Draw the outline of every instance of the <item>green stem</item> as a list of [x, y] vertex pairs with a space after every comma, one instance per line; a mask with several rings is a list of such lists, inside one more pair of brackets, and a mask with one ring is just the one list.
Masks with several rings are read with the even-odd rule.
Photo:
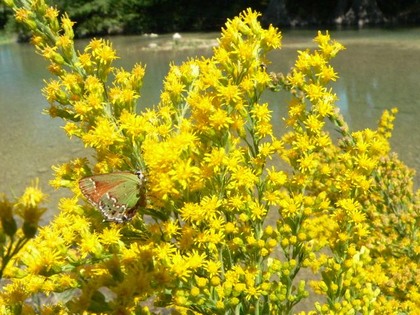
[[0, 270], [0, 279], [2, 279], [3, 273], [11, 259], [14, 256], [20, 251], [29, 240], [28, 238], [20, 238], [14, 246], [13, 241], [13, 237], [8, 247], [6, 255], [3, 256], [1, 269]]

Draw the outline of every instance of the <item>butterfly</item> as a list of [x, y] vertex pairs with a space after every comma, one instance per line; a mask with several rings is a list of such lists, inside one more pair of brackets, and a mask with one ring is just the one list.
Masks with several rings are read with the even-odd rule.
[[99, 209], [107, 221], [122, 223], [131, 220], [139, 208], [146, 206], [146, 198], [145, 187], [146, 180], [144, 174], [140, 171], [134, 172], [118, 172], [96, 175], [83, 178], [79, 181], [79, 186], [82, 193], [92, 205]]

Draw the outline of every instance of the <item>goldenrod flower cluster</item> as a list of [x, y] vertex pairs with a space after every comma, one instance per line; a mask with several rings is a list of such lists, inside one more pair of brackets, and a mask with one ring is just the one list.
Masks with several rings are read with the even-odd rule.
[[46, 209], [40, 205], [45, 201], [47, 196], [38, 188], [38, 178], [28, 187], [22, 195], [12, 202], [3, 194], [0, 197], [0, 280], [6, 271], [6, 267], [10, 267], [13, 258], [19, 251], [23, 249], [26, 243], [36, 235], [39, 226], [39, 222]]
[[[406, 312], [420, 312], [419, 295], [419, 195], [412, 192], [412, 173], [390, 151], [389, 139], [396, 110], [385, 111], [376, 130], [351, 131], [335, 105], [338, 96], [327, 85], [338, 77], [329, 61], [345, 48], [331, 39], [328, 33], [319, 33], [315, 38], [317, 49], [298, 52], [297, 60], [288, 74], [269, 74], [268, 52], [281, 47], [281, 35], [275, 27], [261, 28], [256, 11], [247, 10], [226, 23], [212, 58], [191, 59], [180, 65], [171, 65], [158, 106], [137, 113], [136, 106], [145, 69], [138, 64], [129, 71], [112, 67], [117, 55], [108, 41], [94, 39], [80, 52], [74, 48], [72, 23], [65, 14], [58, 20], [58, 12], [40, 1], [7, 1], [16, 10], [16, 18], [34, 31], [33, 42], [37, 49], [50, 63], [49, 70], [58, 77], [46, 83], [44, 93], [51, 105], [49, 114], [65, 120], [64, 130], [70, 137], [77, 137], [97, 153], [94, 166], [84, 157], [55, 167], [53, 186], [70, 188], [75, 196], [61, 199], [60, 212], [15, 258], [5, 274], [10, 280], [0, 294], [1, 311], [5, 314], [156, 314], [164, 307], [174, 314], [292, 314], [298, 305], [306, 304], [309, 314], [362, 314]], [[147, 179], [147, 204], [128, 224], [103, 223], [99, 212], [81, 201], [77, 180], [89, 174], [142, 169]], [[287, 117], [273, 116], [272, 104], [261, 102], [261, 95], [270, 91], [286, 91], [292, 95]], [[286, 134], [274, 134], [273, 123], [286, 122]], [[307, 301], [310, 292], [319, 295], [318, 302], [311, 306]], [[336, 134], [330, 135], [331, 125], [336, 127]]]

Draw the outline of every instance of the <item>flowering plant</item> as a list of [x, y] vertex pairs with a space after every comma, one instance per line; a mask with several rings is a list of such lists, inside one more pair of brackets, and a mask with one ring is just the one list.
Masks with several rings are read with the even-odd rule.
[[[390, 152], [389, 139], [396, 110], [385, 111], [376, 130], [351, 131], [335, 105], [337, 97], [327, 84], [338, 77], [329, 62], [344, 46], [330, 39], [329, 33], [320, 33], [314, 38], [318, 49], [301, 51], [289, 74], [268, 74], [268, 51], [280, 48], [281, 36], [276, 28], [263, 29], [257, 19], [259, 14], [248, 9], [226, 23], [213, 57], [192, 59], [179, 66], [172, 65], [165, 81], [159, 104], [137, 114], [136, 108], [145, 68], [137, 64], [129, 71], [111, 66], [117, 56], [109, 41], [94, 39], [81, 52], [74, 49], [72, 22], [42, 1], [4, 1], [16, 11], [16, 19], [33, 31], [32, 41], [38, 52], [50, 61], [49, 69], [58, 79], [48, 81], [43, 91], [50, 104], [49, 115], [64, 119], [68, 137], [78, 137], [97, 154], [93, 165], [84, 157], [55, 167], [54, 187], [66, 187], [74, 191], [74, 198], [61, 198], [59, 214], [16, 255], [4, 274], [10, 280], [0, 294], [1, 312], [15, 314], [143, 314], [160, 313], [164, 307], [174, 314], [291, 314], [305, 304], [308, 314], [335, 314], [413, 312], [420, 310], [419, 225], [419, 196], [412, 192], [412, 172]], [[127, 224], [103, 223], [99, 212], [81, 201], [78, 180], [90, 174], [142, 169], [147, 179], [147, 205]], [[281, 123], [280, 117], [273, 117], [271, 105], [261, 102], [261, 95], [268, 89], [290, 93], [292, 97], [284, 122], [288, 132], [282, 135], [273, 133], [273, 123]], [[328, 123], [336, 126], [338, 138], [331, 135], [327, 128]], [[319, 298], [313, 305], [305, 301], [318, 294]]]
[[0, 280], [6, 268], [12, 259], [25, 245], [29, 240], [35, 236], [38, 229], [39, 220], [47, 209], [40, 205], [47, 197], [38, 187], [38, 182], [36, 179], [25, 191], [19, 198], [16, 198], [15, 202], [10, 202], [5, 195], [1, 195], [0, 206], [0, 218], [1, 222], [0, 237], [0, 261], [1, 265], [0, 270]]

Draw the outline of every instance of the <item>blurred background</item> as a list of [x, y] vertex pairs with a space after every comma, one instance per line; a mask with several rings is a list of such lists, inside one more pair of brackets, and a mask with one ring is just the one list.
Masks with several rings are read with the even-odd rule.
[[[414, 0], [266, 0], [215, 0], [211, 1], [193, 0], [50, 0], [49, 3], [55, 6], [62, 12], [66, 12], [75, 23], [75, 30], [77, 37], [111, 34], [131, 34], [185, 32], [200, 32], [219, 31], [228, 18], [232, 18], [248, 7], [263, 13], [262, 23], [285, 27], [303, 27], [307, 28], [325, 26], [329, 28], [373, 26], [417, 25], [420, 21], [420, 0]], [[16, 25], [11, 16], [12, 12], [0, 3], [0, 29], [11, 31], [16, 30]], [[20, 35], [24, 38], [25, 33], [21, 30]]]

